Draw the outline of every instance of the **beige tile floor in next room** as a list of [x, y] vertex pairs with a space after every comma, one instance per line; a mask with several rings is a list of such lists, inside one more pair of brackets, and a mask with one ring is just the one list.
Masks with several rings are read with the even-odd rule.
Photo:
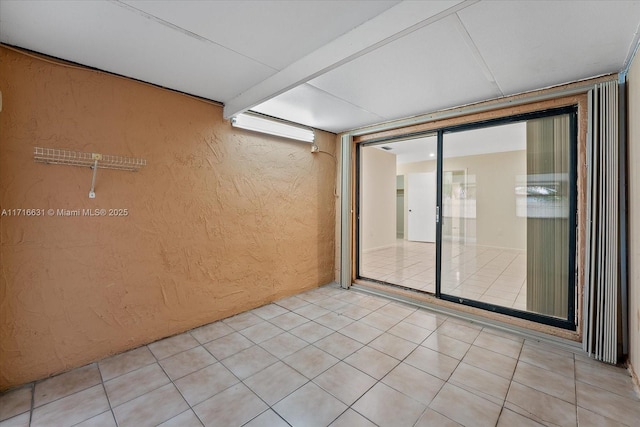
[[[524, 251], [479, 246], [474, 244], [465, 244], [444, 242], [443, 248], [442, 273], [442, 292], [450, 295], [463, 297], [487, 303], [526, 311], [527, 286], [526, 288], [527, 259]], [[431, 293], [435, 293], [436, 248], [434, 243], [416, 242], [398, 239], [394, 245], [370, 251], [361, 255], [360, 276]]]
[[373, 296], [328, 285], [71, 371], [0, 395], [0, 426], [216, 426], [428, 426], [553, 426], [640, 425], [640, 402], [626, 370], [595, 362], [585, 356], [487, 327]]

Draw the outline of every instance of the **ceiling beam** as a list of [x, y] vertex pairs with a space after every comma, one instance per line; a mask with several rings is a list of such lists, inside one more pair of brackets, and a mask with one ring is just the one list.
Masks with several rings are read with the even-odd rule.
[[304, 83], [417, 30], [438, 21], [475, 3], [480, 0], [452, 1], [418, 1], [402, 2], [352, 30], [297, 61], [232, 99], [225, 102], [223, 117], [228, 119]]

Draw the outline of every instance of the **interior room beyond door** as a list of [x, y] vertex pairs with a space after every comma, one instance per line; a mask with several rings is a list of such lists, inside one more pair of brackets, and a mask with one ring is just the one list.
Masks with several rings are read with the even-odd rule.
[[435, 291], [436, 231], [436, 200], [437, 140], [434, 134], [420, 137], [385, 143], [359, 146], [358, 151], [359, 176], [358, 209], [358, 277], [432, 293]]

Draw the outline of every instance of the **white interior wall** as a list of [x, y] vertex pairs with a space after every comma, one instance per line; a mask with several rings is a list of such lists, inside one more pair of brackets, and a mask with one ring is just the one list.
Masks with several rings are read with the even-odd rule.
[[636, 56], [629, 71], [628, 78], [628, 110], [627, 114], [628, 120], [628, 182], [629, 186], [628, 215], [629, 220], [628, 229], [628, 255], [629, 317], [629, 336], [630, 340], [629, 353], [630, 362], [636, 374], [640, 373], [640, 195], [640, 123], [637, 118], [640, 117], [640, 59]]
[[[444, 159], [444, 171], [466, 169], [469, 175], [475, 175], [477, 186], [477, 203], [476, 207], [477, 217], [477, 245], [526, 250], [526, 218], [516, 216], [515, 176], [526, 174], [526, 152], [522, 151], [507, 152], [450, 158]], [[426, 161], [398, 165], [398, 174], [404, 174], [420, 172], [433, 172], [436, 167], [436, 160]], [[405, 219], [407, 214], [406, 202], [405, 204]]]
[[362, 147], [361, 152], [361, 172], [362, 176], [361, 187], [361, 226], [360, 230], [361, 248], [363, 252], [385, 247], [395, 244], [396, 238], [396, 155], [371, 147]]

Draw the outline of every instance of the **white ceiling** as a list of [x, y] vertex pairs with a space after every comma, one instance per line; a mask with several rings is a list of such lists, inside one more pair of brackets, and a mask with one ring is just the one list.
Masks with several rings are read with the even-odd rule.
[[[444, 134], [443, 143], [443, 158], [450, 158], [513, 151], [526, 150], [526, 122], [511, 123]], [[374, 147], [395, 155], [397, 165], [430, 160], [436, 160], [437, 152], [437, 137], [436, 134], [375, 145]]]
[[9, 44], [224, 103], [226, 118], [249, 109], [336, 133], [387, 121], [620, 71], [627, 65], [639, 40], [640, 1], [337, 1], [322, 0], [280, 1], [208, 1], [128, 0], [58, 1], [0, 0], [0, 42]]

